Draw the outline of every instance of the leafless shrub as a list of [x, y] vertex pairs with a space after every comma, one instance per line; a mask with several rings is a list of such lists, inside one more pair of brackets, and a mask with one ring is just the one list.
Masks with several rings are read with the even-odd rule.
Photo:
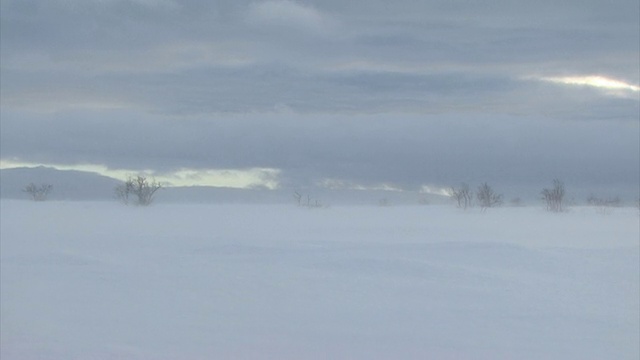
[[298, 207], [302, 207], [311, 208], [320, 208], [324, 206], [320, 200], [316, 199], [314, 199], [309, 195], [308, 194], [304, 196], [298, 192], [296, 190], [293, 195]]
[[554, 178], [553, 183], [553, 188], [549, 189], [547, 188], [543, 189], [541, 193], [543, 202], [545, 202], [547, 211], [556, 212], [561, 212], [565, 211], [564, 200], [566, 193], [564, 185], [560, 180]]
[[469, 187], [466, 183], [462, 183], [459, 188], [451, 187], [449, 190], [450, 195], [456, 202], [458, 208], [466, 209], [472, 205], [473, 194]]
[[622, 200], [618, 197], [601, 198], [597, 197], [592, 194], [587, 199], [587, 204], [592, 206], [605, 207], [618, 207], [622, 206]]
[[298, 206], [302, 206], [302, 194], [298, 193], [300, 192], [295, 191], [293, 196], [294, 196], [296, 202]]
[[37, 201], [43, 201], [47, 200], [49, 193], [52, 191], [53, 187], [51, 184], [42, 184], [39, 186], [33, 183], [30, 183], [22, 190], [30, 196], [32, 200]]
[[115, 189], [116, 198], [123, 202], [124, 204], [128, 204], [132, 203], [139, 206], [148, 206], [153, 202], [155, 194], [158, 190], [162, 188], [162, 185], [154, 180], [150, 181], [144, 176], [139, 175], [135, 177], [129, 177], [125, 183], [118, 186]]
[[613, 208], [622, 207], [622, 200], [618, 197], [601, 198], [594, 196], [592, 193], [587, 199], [587, 204], [596, 208], [597, 212], [604, 214], [608, 214], [612, 212]]
[[481, 208], [483, 212], [488, 208], [497, 206], [502, 204], [502, 194], [496, 194], [492, 188], [486, 183], [484, 183], [479, 186], [477, 192], [476, 197], [477, 195], [478, 204]]

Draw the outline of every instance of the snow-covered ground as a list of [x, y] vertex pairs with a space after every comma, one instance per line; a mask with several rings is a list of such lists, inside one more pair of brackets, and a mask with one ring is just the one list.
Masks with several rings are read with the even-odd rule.
[[622, 208], [605, 215], [591, 208], [574, 208], [570, 213], [552, 214], [535, 207], [463, 211], [444, 206], [298, 208], [278, 205], [196, 205], [160, 204], [147, 208], [125, 207], [114, 202], [34, 202], [1, 200], [1, 359], [504, 359], [636, 359], [640, 358], [640, 232], [638, 208]]

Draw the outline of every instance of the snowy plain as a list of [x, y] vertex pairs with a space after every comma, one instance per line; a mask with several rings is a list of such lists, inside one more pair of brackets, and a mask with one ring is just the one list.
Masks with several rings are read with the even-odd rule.
[[125, 207], [114, 202], [32, 202], [2, 199], [0, 245], [1, 359], [525, 359], [638, 359], [640, 355], [640, 218], [637, 208], [618, 208], [606, 214], [593, 208], [575, 207], [569, 213], [550, 214], [537, 207], [461, 211], [451, 206], [341, 207], [310, 209], [284, 205], [157, 204], [148, 208]]

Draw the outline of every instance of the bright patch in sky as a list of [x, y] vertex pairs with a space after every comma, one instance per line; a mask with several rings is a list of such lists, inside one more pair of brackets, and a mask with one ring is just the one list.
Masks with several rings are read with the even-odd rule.
[[431, 185], [423, 185], [420, 190], [420, 193], [437, 195], [449, 197], [451, 194], [449, 190], [445, 188]]
[[249, 169], [184, 169], [171, 173], [163, 175], [162, 178], [168, 183], [174, 186], [209, 186], [220, 187], [243, 188], [250, 188], [263, 187], [272, 190], [279, 188], [278, 178], [281, 170], [268, 168], [253, 168]]
[[151, 177], [166, 186], [205, 186], [239, 188], [266, 188], [272, 190], [279, 188], [278, 179], [281, 171], [277, 169], [267, 168], [232, 169], [181, 169], [177, 171], [168, 173], [158, 173], [151, 170], [138, 171], [123, 169], [112, 169], [102, 165], [84, 164], [72, 165], [27, 163], [8, 160], [0, 160], [0, 169], [5, 169], [21, 167], [33, 167], [42, 166], [51, 167], [60, 170], [71, 170], [91, 172], [125, 181], [128, 177], [140, 173]]
[[621, 81], [601, 76], [572, 76], [568, 77], [544, 77], [540, 80], [567, 85], [586, 86], [600, 88], [608, 90], [623, 90], [635, 92], [640, 92], [640, 86], [634, 85]]

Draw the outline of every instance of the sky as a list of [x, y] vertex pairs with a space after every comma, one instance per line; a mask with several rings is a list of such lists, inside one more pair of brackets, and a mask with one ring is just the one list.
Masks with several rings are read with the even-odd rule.
[[438, 191], [454, 184], [490, 182], [501, 186], [545, 186], [555, 177], [579, 187], [637, 189], [640, 181], [640, 5], [637, 0], [489, 1], [268, 0], [264, 1], [226, 0], [0, 0], [0, 168], [43, 165], [66, 169], [82, 169], [120, 178], [139, 172], [152, 175], [171, 185], [207, 185], [236, 187], [295, 188], [310, 186]]

